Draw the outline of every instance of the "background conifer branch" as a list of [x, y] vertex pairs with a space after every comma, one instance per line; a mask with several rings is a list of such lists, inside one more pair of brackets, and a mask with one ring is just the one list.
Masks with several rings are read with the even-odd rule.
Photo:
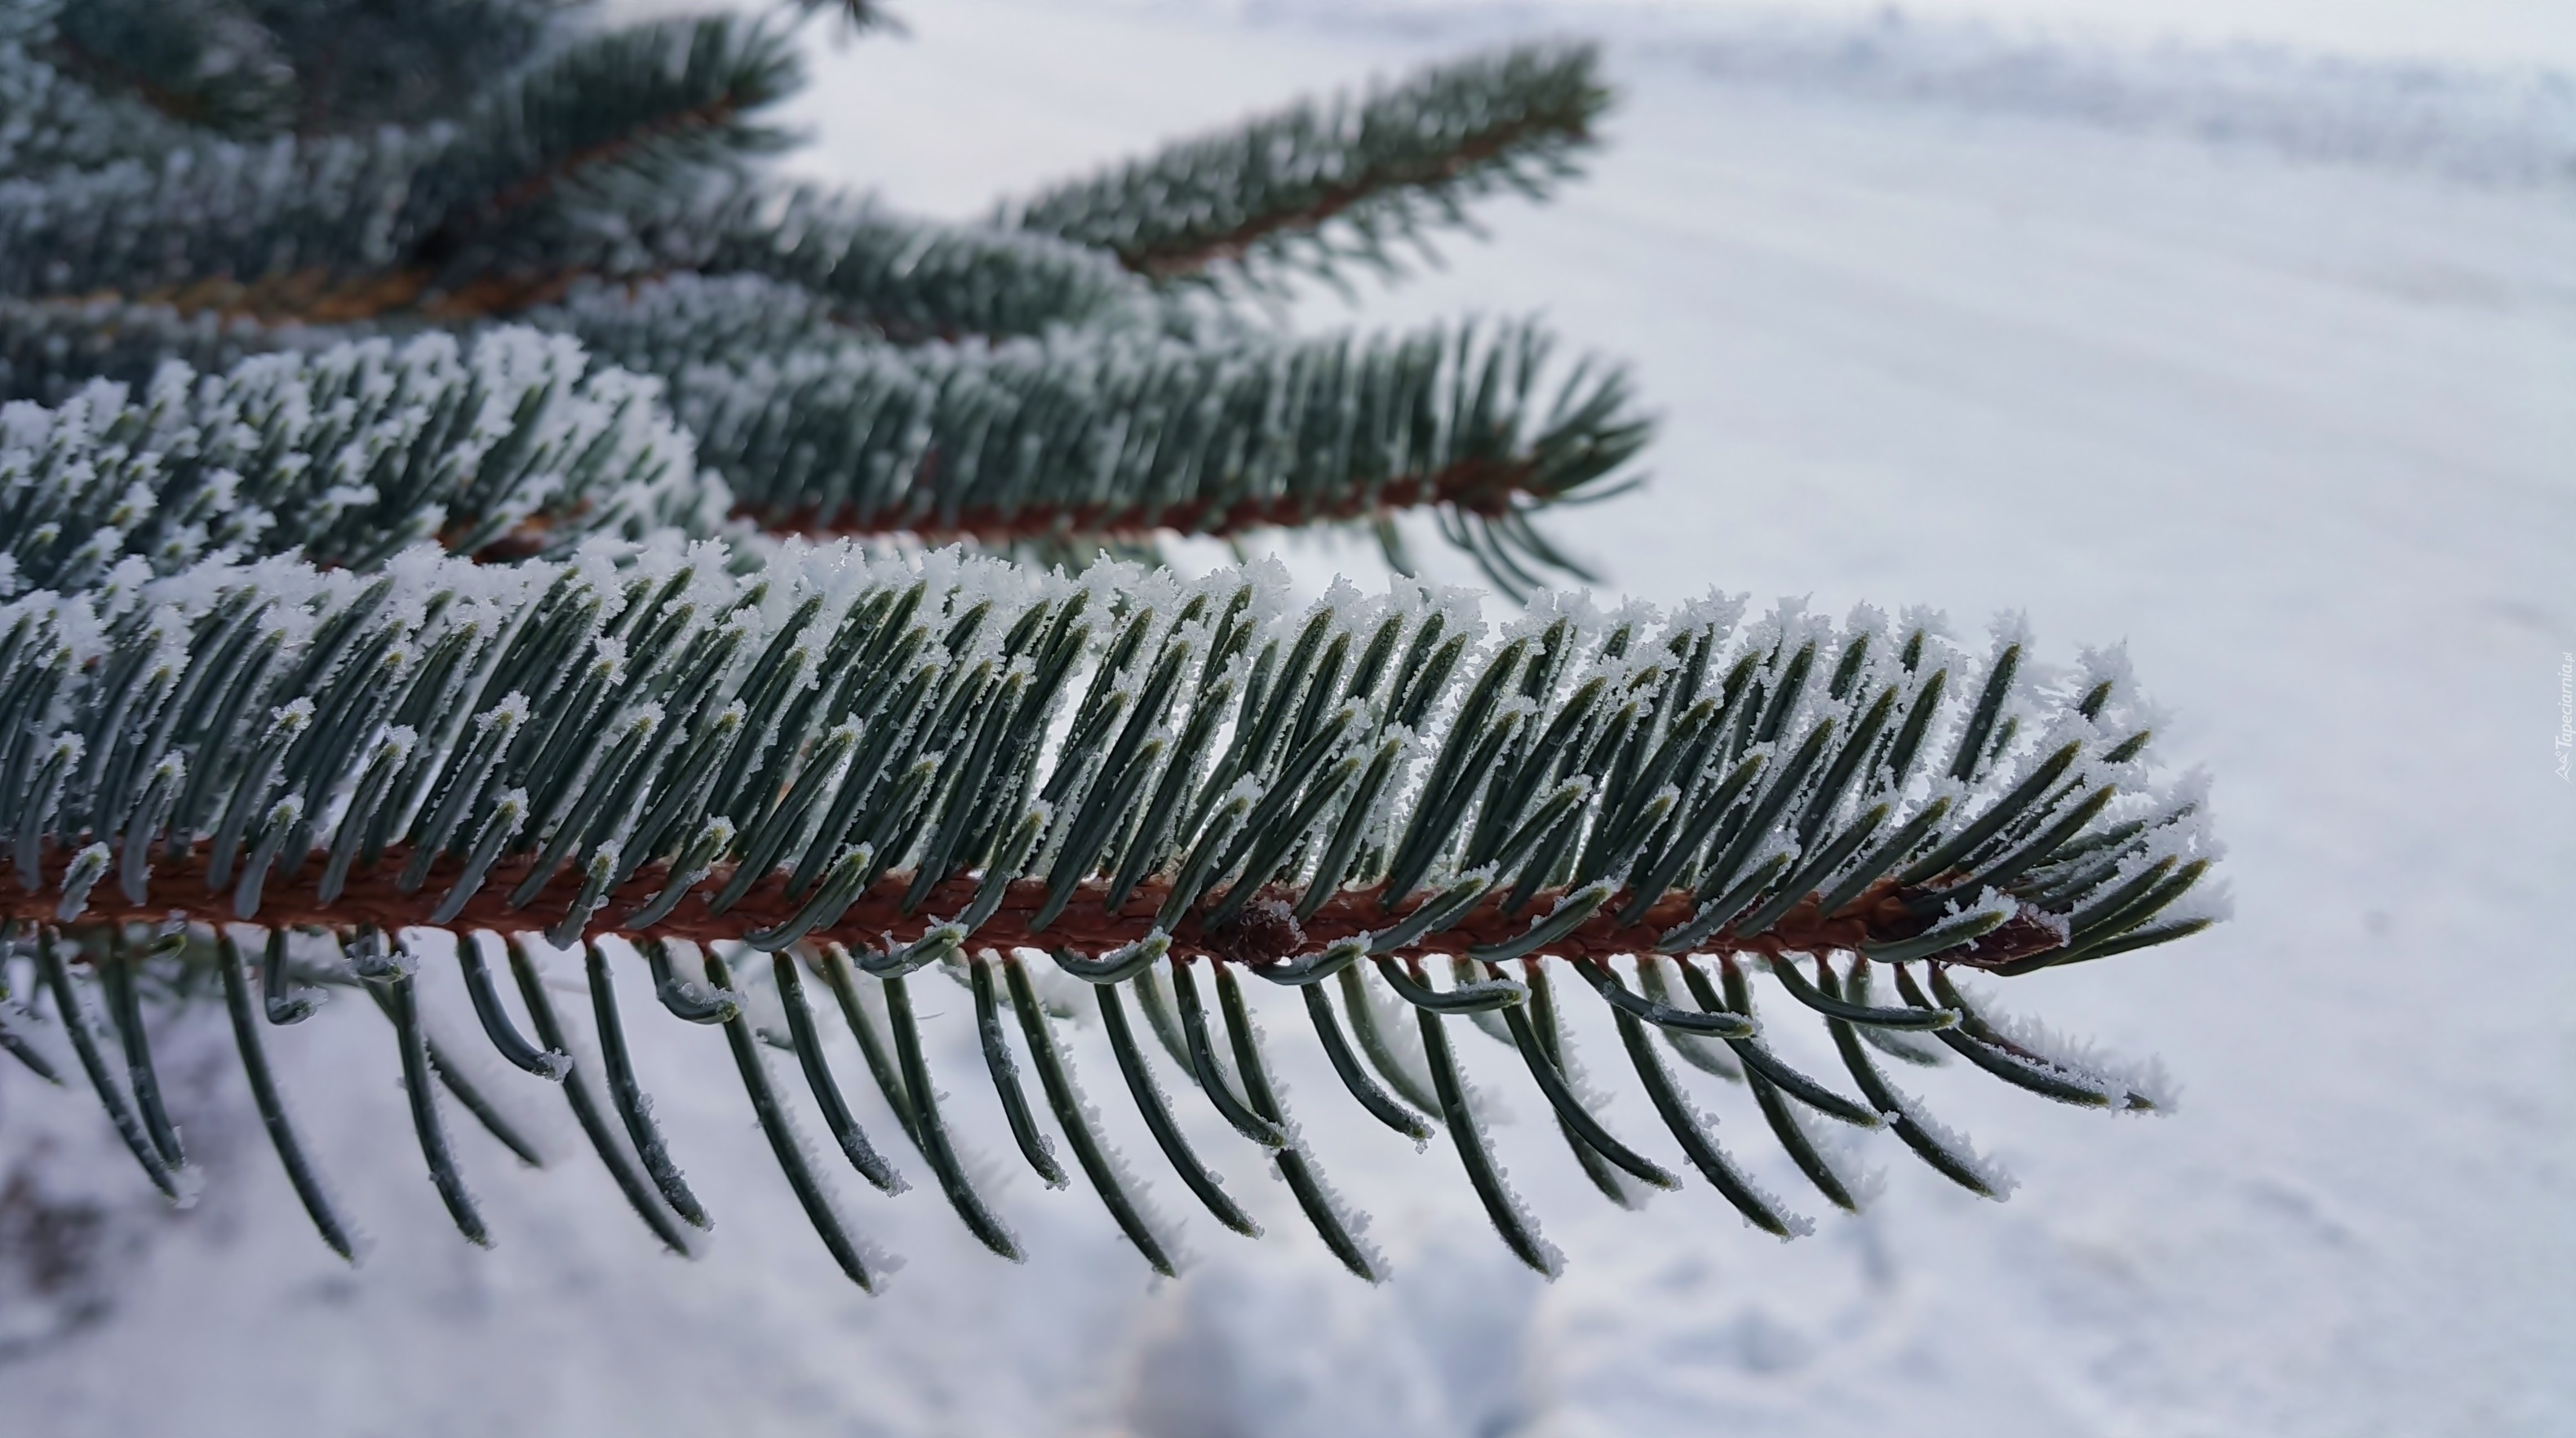
[[[585, 457], [567, 474], [548, 467], [549, 449], [504, 448], [521, 469], [401, 459], [383, 447], [437, 448], [449, 425], [493, 402], [480, 393], [435, 394], [458, 349], [449, 339], [323, 344], [341, 331], [266, 329], [148, 306], [0, 304], [0, 361], [13, 381], [95, 413], [163, 409], [197, 383], [204, 415], [247, 408], [283, 443], [222, 458], [267, 517], [302, 495], [314, 522], [370, 494], [336, 539], [293, 526], [264, 540], [229, 531], [223, 541], [270, 553], [301, 543], [333, 563], [435, 534], [468, 553], [507, 537], [517, 553], [557, 551], [593, 530], [660, 522], [711, 535], [727, 510], [770, 531], [952, 542], [1078, 567], [1103, 550], [1149, 556], [1165, 534], [1236, 536], [1317, 524], [1372, 528], [1392, 541], [1392, 516], [1429, 508], [1507, 594], [1533, 593], [1550, 574], [1585, 574], [1529, 523], [1549, 505], [1609, 493], [1647, 433], [1618, 370], [1549, 366], [1547, 337], [1528, 323], [1289, 341], [1256, 331], [1205, 344], [1143, 329], [995, 345], [879, 346], [851, 339], [810, 294], [745, 275], [714, 282], [683, 275], [634, 290], [591, 290], [527, 316], [551, 337], [513, 326], [486, 328], [468, 347], [495, 366], [563, 376], [665, 426], [652, 383], [586, 357], [575, 336], [610, 361], [669, 376], [666, 394], [695, 449], [664, 449], [646, 470]], [[60, 461], [18, 460], [24, 551], [44, 522], [107, 522], [131, 502], [114, 466], [70, 478]], [[371, 397], [346, 436], [325, 425], [310, 443], [374, 446], [333, 460], [371, 470], [357, 482], [306, 453], [304, 397], [281, 409], [276, 393], [336, 394], [397, 373], [415, 376]], [[274, 344], [289, 349], [198, 382], [174, 364]], [[382, 423], [425, 397], [442, 417], [398, 442]], [[143, 442], [144, 454], [190, 449], [210, 418]], [[64, 369], [118, 373], [135, 400], [93, 381], [73, 389]], [[209, 462], [189, 461], [155, 471], [163, 497]], [[1388, 561], [1405, 572], [1410, 560], [1390, 542]], [[132, 521], [117, 521], [103, 564]], [[526, 383], [502, 382], [516, 404]]]
[[502, 328], [462, 342], [444, 333], [251, 358], [217, 378], [166, 361], [139, 389], [96, 380], [51, 409], [20, 403], [0, 409], [0, 590], [95, 587], [132, 559], [147, 573], [173, 573], [209, 556], [298, 553], [318, 563], [371, 569], [424, 539], [470, 555], [504, 543], [517, 553], [566, 550], [588, 534], [641, 536], [660, 526], [710, 533], [727, 507], [721, 484], [700, 476], [692, 442], [657, 404], [652, 382], [591, 361], [570, 338]]
[[529, 223], [525, 217], [573, 203], [614, 210], [619, 191], [648, 196], [691, 172], [730, 167], [783, 146], [786, 136], [751, 117], [801, 85], [799, 59], [788, 34], [729, 16], [636, 26], [583, 37], [481, 96], [450, 139], [412, 181], [400, 227], [421, 237], [411, 245], [414, 263], [443, 267], [478, 245], [509, 251], [508, 230]]
[[1109, 249], [1126, 267], [1158, 280], [1237, 277], [1258, 285], [1276, 281], [1267, 271], [1297, 269], [1328, 275], [1350, 260], [1393, 270], [1398, 242], [1425, 246], [1430, 227], [1468, 225], [1463, 202], [1500, 188], [1540, 197], [1576, 171], [1574, 157], [1595, 142], [1594, 125], [1609, 102], [1592, 46], [1521, 45], [1426, 69], [1361, 96], [1306, 102], [1003, 207], [999, 221]]
[[274, 33], [237, 7], [218, 5], [104, 3], [66, 6], [60, 13], [44, 55], [99, 87], [129, 91], [161, 114], [190, 126], [226, 134], [250, 134], [276, 127], [293, 113], [295, 74]]
[[[345, 324], [424, 313], [468, 320], [560, 296], [579, 279], [697, 268], [781, 273], [890, 335], [1021, 333], [1091, 315], [1133, 290], [1110, 261], [1068, 244], [911, 220], [813, 189], [745, 180], [738, 166], [781, 142], [757, 115], [802, 83], [787, 34], [731, 16], [584, 35], [461, 103], [455, 120], [416, 127], [245, 138], [155, 128], [70, 171], [30, 154], [0, 181], [0, 293], [22, 298], [108, 298], [314, 324]], [[23, 60], [17, 79], [57, 81]], [[102, 103], [82, 95], [76, 115]]]
[[[489, 84], [456, 75], [445, 108], [416, 95], [399, 113], [300, 78], [382, 28], [355, 12], [263, 30], [260, 66], [297, 111], [171, 130], [166, 105], [87, 166], [0, 168], [0, 355], [9, 396], [63, 403], [93, 378], [144, 388], [168, 360], [221, 372], [264, 350], [318, 352], [349, 338], [516, 318], [576, 335], [619, 366], [660, 379], [744, 518], [773, 529], [931, 543], [961, 540], [1045, 563], [1083, 564], [1102, 551], [1148, 559], [1163, 537], [1317, 525], [1368, 534], [1399, 572], [1413, 567], [1397, 518], [1419, 508], [1507, 594], [1589, 573], [1531, 522], [1548, 505], [1611, 494], [1647, 431], [1617, 371], [1580, 365], [1542, 375], [1548, 342], [1531, 324], [1426, 328], [1403, 337], [1293, 339], [1237, 317], [1155, 297], [1114, 251], [1021, 227], [927, 225], [812, 186], [780, 186], [743, 168], [778, 139], [759, 116], [800, 82], [788, 29], [735, 18], [667, 21], [601, 33], [562, 31], [495, 0], [528, 44]], [[1230, 214], [1263, 216], [1262, 253], [1302, 244], [1318, 264], [1350, 247], [1332, 236], [1416, 233], [1433, 210], [1458, 219], [1460, 198], [1507, 183], [1535, 192], [1561, 172], [1605, 99], [1588, 48], [1526, 47], [1428, 72], [1360, 101], [1299, 108], [1129, 171], [1122, 205], [1179, 184]], [[176, 0], [115, 0], [73, 22], [48, 0], [18, 0], [23, 45], [0, 72], [81, 90], [37, 58], [46, 47], [156, 25]], [[553, 517], [504, 509], [521, 551], [561, 546]], [[423, 31], [444, 34], [472, 18], [461, 0], [418, 16]], [[136, 63], [177, 66], [195, 15]], [[445, 527], [471, 534], [491, 515], [459, 511]], [[452, 496], [469, 509], [501, 489]], [[115, 110], [112, 94], [73, 108]]]
[[1402, 336], [1282, 339], [1257, 330], [1195, 339], [1143, 328], [1009, 343], [888, 347], [854, 341], [810, 295], [739, 276], [721, 280], [679, 277], [630, 290], [590, 289], [528, 318], [573, 333], [614, 362], [671, 376], [673, 408], [732, 487], [741, 514], [768, 529], [806, 533], [911, 534], [936, 543], [959, 539], [1033, 558], [1081, 562], [1102, 547], [1150, 546], [1159, 533], [1235, 536], [1265, 528], [1370, 523], [1410, 509], [1433, 508], [1466, 535], [1463, 545], [1507, 593], [1529, 593], [1546, 575], [1583, 572], [1528, 525], [1531, 513], [1608, 489], [1647, 435], [1617, 369], [1550, 366], [1548, 338], [1531, 323], [1427, 328]]

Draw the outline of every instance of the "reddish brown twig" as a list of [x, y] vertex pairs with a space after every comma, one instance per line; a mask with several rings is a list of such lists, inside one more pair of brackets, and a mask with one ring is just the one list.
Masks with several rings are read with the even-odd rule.
[[[231, 886], [211, 892], [205, 881], [206, 845], [155, 866], [142, 904], [129, 902], [112, 875], [94, 888], [79, 922], [157, 922], [174, 916], [199, 924], [254, 923], [267, 927], [424, 927], [461, 867], [451, 855], [432, 865], [429, 881], [415, 893], [403, 893], [393, 879], [408, 855], [395, 848], [374, 868], [352, 875], [342, 893], [326, 906], [314, 896], [321, 856], [308, 860], [292, 880], [269, 874], [255, 919], [235, 918]], [[1088, 880], [1059, 918], [1040, 934], [1026, 926], [1045, 898], [1045, 882], [1028, 878], [1011, 883], [1000, 909], [971, 939], [979, 947], [1067, 948], [1091, 956], [1146, 938], [1169, 890], [1156, 881], [1140, 885], [1113, 914], [1103, 907], [1104, 885]], [[1928, 926], [1893, 880], [1882, 880], [1831, 915], [1821, 915], [1812, 895], [1757, 938], [1738, 939], [1722, 931], [1695, 947], [1700, 953], [1822, 953], [1915, 936]], [[1212, 936], [1193, 913], [1171, 934], [1174, 955], [1261, 964], [1391, 925], [1415, 903], [1385, 911], [1378, 888], [1336, 892], [1303, 925], [1259, 926], [1283, 952], [1248, 951], [1240, 925]], [[886, 876], [815, 940], [875, 951], [909, 942], [968, 906], [981, 880], [963, 875], [939, 882], [913, 913], [901, 911], [911, 875]], [[784, 872], [766, 877], [723, 914], [711, 913], [706, 900], [729, 876], [719, 867], [648, 933], [700, 943], [732, 940], [785, 923], [801, 905], [787, 895]], [[525, 878], [530, 860], [503, 859], [446, 930], [528, 931], [548, 927], [576, 901], [581, 876], [567, 864], [525, 908], [512, 909], [506, 897]], [[1692, 895], [1678, 890], [1651, 904], [1636, 923], [1617, 922], [1615, 901], [1544, 951], [1559, 958], [1598, 960], [1654, 952], [1660, 935], [1691, 916]], [[1456, 953], [1518, 936], [1560, 896], [1549, 890], [1508, 916], [1494, 897], [1398, 956]], [[1959, 961], [1990, 968], [2057, 946], [2059, 935], [2027, 913], [1989, 935]], [[657, 863], [612, 891], [586, 931], [591, 935], [624, 934], [618, 922], [661, 892], [670, 874]], [[0, 917], [52, 924], [57, 900], [12, 888], [0, 893]], [[69, 856], [52, 847], [43, 867], [57, 878]], [[1294, 891], [1275, 885], [1265, 898], [1294, 899]]]
[[1479, 458], [1459, 462], [1432, 474], [1399, 476], [1325, 499], [1306, 495], [1245, 498], [1223, 505], [1204, 500], [1168, 506], [1094, 504], [1067, 508], [1027, 506], [1007, 512], [990, 507], [963, 510], [955, 517], [910, 521], [891, 516], [877, 521], [821, 523], [818, 509], [780, 510], [744, 505], [735, 513], [770, 530], [837, 537], [907, 532], [933, 545], [961, 541], [990, 545], [1062, 535], [1115, 541], [1148, 539], [1157, 532], [1225, 536], [1258, 529], [1366, 519], [1418, 507], [1441, 504], [1493, 517], [1507, 512], [1514, 495], [1529, 491], [1536, 468], [1525, 461]]
[[186, 315], [212, 313], [227, 319], [252, 319], [264, 324], [340, 325], [407, 313], [442, 321], [475, 319], [507, 314], [558, 299], [593, 272], [578, 269], [532, 273], [486, 273], [446, 289], [433, 289], [437, 275], [429, 268], [413, 266], [355, 275], [314, 267], [243, 280], [224, 274], [131, 294], [102, 290], [43, 302], [71, 306], [109, 303], [165, 306]]

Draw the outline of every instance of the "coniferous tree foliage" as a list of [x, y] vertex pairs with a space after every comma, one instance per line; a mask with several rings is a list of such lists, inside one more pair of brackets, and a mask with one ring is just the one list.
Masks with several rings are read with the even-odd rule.
[[[1501, 1176], [1454, 1038], [1460, 1020], [1513, 1052], [1584, 1173], [1623, 1207], [1694, 1172], [1767, 1233], [1811, 1227], [1718, 1143], [1692, 1084], [1738, 1088], [1823, 1203], [1856, 1209], [1862, 1191], [1819, 1122], [1882, 1131], [1957, 1184], [1999, 1198], [2010, 1182], [1890, 1075], [1956, 1061], [2058, 1102], [2127, 1112], [2161, 1105], [2158, 1076], [2065, 1043], [1959, 982], [2117, 956], [2197, 932], [2220, 915], [2201, 783], [2164, 776], [2147, 753], [2155, 720], [2116, 652], [2044, 667], [2016, 619], [1961, 645], [1930, 615], [1598, 607], [1545, 586], [1573, 569], [1533, 516], [1619, 488], [1645, 428], [1614, 368], [1557, 364], [1539, 326], [1465, 322], [1383, 335], [1285, 335], [1234, 299], [1297, 275], [1379, 268], [1497, 188], [1545, 195], [1589, 142], [1607, 97], [1582, 46], [1517, 47], [1264, 118], [948, 227], [764, 174], [803, 10], [879, 25], [863, 4], [615, 28], [549, 0], [0, 0], [0, 462], [0, 1046], [49, 1079], [79, 1068], [150, 1180], [175, 1196], [187, 1160], [152, 1065], [147, 1006], [219, 998], [280, 1161], [326, 1243], [353, 1248], [267, 1060], [327, 988], [363, 992], [388, 1020], [424, 1162], [461, 1233], [491, 1241], [445, 1128], [452, 1103], [532, 1161], [536, 1152], [428, 1035], [418, 974], [454, 964], [482, 1034], [517, 1070], [558, 1088], [639, 1218], [674, 1251], [709, 1223], [646, 1099], [612, 975], [637, 968], [672, 1018], [720, 1029], [781, 1169], [836, 1264], [866, 1287], [883, 1267], [832, 1197], [827, 1160], [890, 1192], [924, 1176], [995, 1253], [1021, 1252], [943, 1119], [914, 990], [942, 975], [968, 989], [989, 1081], [1021, 1155], [1051, 1187], [1081, 1180], [1150, 1265], [1171, 1271], [1177, 1221], [1150, 1204], [1078, 1083], [1067, 1024], [1097, 1022], [1147, 1132], [1194, 1205], [1237, 1232], [1259, 1230], [1182, 1127], [1160, 1070], [1176, 1071], [1282, 1179], [1329, 1252], [1369, 1279], [1385, 1268], [1281, 1101], [1248, 978], [1300, 1014], [1358, 1109], [1419, 1142], [1445, 1135], [1503, 1241], [1542, 1272], [1560, 1260]], [[1403, 578], [1298, 602], [1275, 564], [1182, 578], [1154, 562], [1160, 536], [1370, 527], [1402, 569], [1394, 517], [1422, 508], [1524, 611], [1490, 633], [1472, 596]], [[1611, 1131], [1561, 1014], [1576, 989], [1597, 998], [1670, 1146]], [[826, 1049], [844, 1025], [900, 1133], [865, 1131]], [[1766, 1039], [1783, 1015], [1821, 1024], [1845, 1074], [1810, 1075]], [[566, 1014], [540, 979], [547, 960], [580, 966], [590, 1002]], [[799, 1142], [806, 1103], [832, 1147]]]
[[[0, 83], [17, 137], [0, 162], [0, 393], [57, 402], [92, 377], [142, 384], [169, 357], [212, 372], [259, 348], [312, 349], [357, 336], [519, 322], [570, 334], [671, 385], [741, 517], [765, 527], [978, 541], [1049, 561], [1081, 561], [1105, 547], [1150, 558], [1155, 536], [1329, 524], [1371, 528], [1399, 568], [1409, 568], [1390, 515], [1427, 507], [1500, 585], [1524, 593], [1579, 570], [1530, 521], [1549, 505], [1611, 492], [1646, 430], [1616, 369], [1550, 364], [1547, 338], [1529, 325], [1293, 339], [1177, 293], [1214, 267], [1242, 277], [1352, 254], [1387, 263], [1387, 245], [1499, 185], [1536, 193], [1568, 169], [1603, 101], [1588, 49], [1540, 46], [1433, 70], [1329, 113], [1308, 107], [1033, 202], [1012, 223], [960, 228], [907, 219], [855, 197], [769, 180], [752, 165], [784, 140], [762, 115], [799, 83], [793, 27], [738, 15], [599, 30], [549, 0], [444, 0], [418, 7], [319, 0], [101, 0], [64, 10], [53, 0], [14, 0], [0, 29]], [[360, 84], [340, 68], [356, 52], [405, 69], [400, 83]], [[451, 47], [476, 65], [403, 60]], [[1133, 253], [1091, 238], [1124, 227]], [[489, 54], [515, 36], [514, 65]]]

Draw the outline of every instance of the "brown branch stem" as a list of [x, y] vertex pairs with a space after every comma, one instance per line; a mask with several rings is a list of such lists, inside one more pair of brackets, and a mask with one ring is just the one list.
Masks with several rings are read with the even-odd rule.
[[[231, 886], [211, 891], [205, 880], [209, 845], [155, 865], [142, 903], [129, 902], [113, 875], [100, 880], [76, 923], [157, 922], [174, 917], [205, 925], [423, 928], [462, 867], [454, 856], [441, 857], [420, 890], [406, 893], [395, 882], [408, 854], [393, 848], [373, 867], [351, 875], [342, 893], [326, 906], [314, 892], [324, 856], [315, 852], [291, 878], [269, 873], [255, 918], [236, 917]], [[1011, 882], [1000, 909], [970, 939], [977, 948], [1065, 948], [1094, 956], [1146, 938], [1169, 888], [1148, 880], [1112, 912], [1103, 904], [1104, 884], [1088, 879], [1060, 917], [1041, 933], [1027, 927], [1046, 896], [1042, 879]], [[668, 867], [655, 863], [616, 888], [597, 911], [585, 935], [678, 938], [698, 943], [733, 940], [789, 921], [805, 897], [787, 895], [785, 871], [771, 874], [720, 915], [707, 904], [731, 871], [716, 868], [662, 921], [631, 935], [618, 921], [651, 900], [669, 881]], [[1907, 892], [1884, 878], [1832, 915], [1822, 915], [1812, 894], [1760, 936], [1741, 940], [1722, 930], [1694, 948], [1703, 953], [1806, 954], [1858, 949], [1862, 943], [1910, 937], [1927, 927], [1906, 905]], [[1276, 946], [1304, 952], [1391, 925], [1429, 895], [1388, 912], [1377, 887], [1335, 892], [1302, 927], [1282, 919], [1207, 933], [1194, 912], [1171, 934], [1173, 955], [1260, 965], [1296, 955], [1245, 951], [1244, 934], [1285, 929], [1296, 941]], [[912, 876], [888, 875], [812, 941], [877, 951], [912, 941], [969, 906], [981, 878], [964, 874], [940, 882], [909, 915], [901, 907]], [[578, 867], [566, 864], [524, 909], [507, 902], [533, 861], [521, 856], [496, 862], [456, 918], [439, 927], [453, 931], [531, 931], [547, 928], [575, 902], [581, 885]], [[1664, 895], [1633, 924], [1618, 923], [1616, 899], [1543, 952], [1560, 958], [1596, 960], [1655, 952], [1660, 935], [1691, 916], [1693, 896], [1685, 890]], [[1517, 937], [1552, 907], [1560, 893], [1547, 890], [1526, 907], [1505, 915], [1498, 895], [1398, 955], [1452, 954]], [[1989, 968], [2057, 946], [2058, 934], [2025, 915], [1992, 934], [1961, 962]], [[0, 918], [55, 924], [56, 899], [12, 886], [0, 893]], [[43, 867], [52, 889], [70, 857], [59, 845], [48, 845]], [[1274, 884], [1262, 899], [1293, 900], [1295, 890]]]
[[1523, 461], [1480, 458], [1458, 462], [1434, 473], [1399, 476], [1323, 501], [1304, 495], [1249, 497], [1225, 504], [1202, 500], [1167, 506], [1095, 504], [1071, 507], [975, 508], [932, 524], [904, 521], [818, 524], [819, 511], [812, 507], [782, 511], [747, 504], [734, 513], [772, 530], [840, 538], [906, 532], [934, 545], [960, 541], [991, 545], [1060, 535], [1141, 540], [1163, 531], [1221, 537], [1253, 530], [1367, 519], [1415, 507], [1444, 504], [1490, 517], [1506, 513], [1514, 496], [1529, 491], [1535, 467]]

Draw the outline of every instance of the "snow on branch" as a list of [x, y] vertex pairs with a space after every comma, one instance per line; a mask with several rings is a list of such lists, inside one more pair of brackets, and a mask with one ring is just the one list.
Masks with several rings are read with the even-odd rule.
[[504, 328], [464, 342], [437, 331], [399, 344], [380, 339], [250, 358], [223, 375], [201, 377], [170, 360], [139, 388], [96, 380], [50, 409], [20, 402], [0, 409], [0, 588], [88, 589], [130, 559], [167, 574], [211, 558], [297, 553], [322, 564], [374, 569], [403, 548], [432, 539], [463, 555], [498, 544], [550, 553], [599, 533], [640, 537], [659, 525], [709, 529], [726, 508], [721, 482], [700, 477], [691, 440], [658, 405], [653, 382], [591, 362], [570, 338]]

